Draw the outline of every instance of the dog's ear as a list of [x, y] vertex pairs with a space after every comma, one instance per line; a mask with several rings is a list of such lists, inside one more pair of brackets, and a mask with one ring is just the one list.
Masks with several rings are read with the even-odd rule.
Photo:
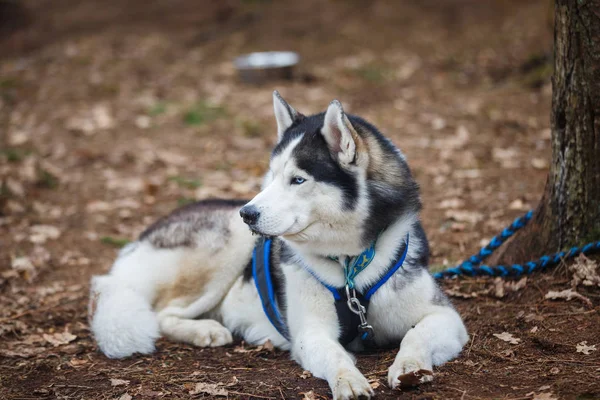
[[299, 113], [284, 100], [276, 89], [273, 93], [273, 100], [274, 112], [277, 124], [278, 137], [278, 141], [280, 140], [287, 129], [297, 120], [303, 118], [303, 115]]
[[332, 156], [336, 159], [343, 165], [351, 165], [356, 162], [357, 152], [362, 146], [362, 140], [359, 136], [346, 115], [339, 101], [335, 100], [330, 103], [326, 112], [324, 120], [324, 124], [321, 132], [327, 143]]

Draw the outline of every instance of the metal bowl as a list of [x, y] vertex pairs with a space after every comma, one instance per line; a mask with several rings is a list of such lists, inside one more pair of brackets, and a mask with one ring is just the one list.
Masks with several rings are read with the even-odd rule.
[[234, 61], [234, 64], [239, 73], [240, 79], [244, 82], [256, 84], [271, 80], [291, 80], [293, 77], [294, 67], [299, 63], [299, 57], [297, 53], [293, 52], [255, 52], [237, 57]]

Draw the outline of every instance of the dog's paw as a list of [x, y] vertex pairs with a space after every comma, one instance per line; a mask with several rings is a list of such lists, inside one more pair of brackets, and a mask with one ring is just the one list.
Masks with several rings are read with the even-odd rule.
[[192, 342], [195, 346], [202, 347], [214, 347], [223, 346], [233, 342], [232, 334], [228, 329], [216, 321], [205, 320], [203, 321], [197, 321], [203, 323], [201, 328], [196, 333]]
[[408, 357], [400, 357], [395, 360], [388, 373], [388, 383], [390, 388], [394, 389], [399, 388], [399, 389], [413, 387], [433, 380], [433, 373], [430, 366], [423, 363], [414, 358]]
[[333, 398], [336, 400], [363, 399], [370, 399], [374, 393], [367, 379], [358, 371], [343, 370], [338, 373], [335, 385], [333, 388]]

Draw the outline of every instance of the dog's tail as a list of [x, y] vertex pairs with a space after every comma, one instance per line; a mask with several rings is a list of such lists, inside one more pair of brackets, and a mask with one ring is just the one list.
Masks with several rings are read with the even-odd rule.
[[155, 342], [160, 335], [157, 317], [147, 299], [117, 277], [112, 275], [93, 276], [91, 283], [91, 291], [89, 307], [89, 316], [91, 329], [101, 351], [109, 358], [122, 358], [137, 353], [149, 354], [155, 350]]

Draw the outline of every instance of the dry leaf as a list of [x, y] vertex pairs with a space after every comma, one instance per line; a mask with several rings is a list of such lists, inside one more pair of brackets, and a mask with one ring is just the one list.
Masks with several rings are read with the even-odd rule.
[[310, 391], [301, 393], [299, 394], [303, 395], [303, 396], [302, 400], [318, 400], [318, 399], [315, 394], [311, 389]]
[[380, 387], [381, 386], [381, 382], [379, 380], [375, 379], [371, 379], [370, 381], [369, 379], [369, 383], [372, 389], [374, 389], [374, 390]]
[[561, 291], [549, 291], [545, 296], [546, 299], [553, 299], [551, 300], [563, 299], [569, 301], [574, 298], [581, 300], [583, 302], [590, 307], [594, 307], [593, 306], [592, 302], [586, 297], [576, 292], [572, 289], [568, 289]]
[[110, 379], [111, 385], [111, 386], [116, 387], [116, 386], [127, 385], [131, 382], [128, 380], [118, 379], [112, 378]]
[[494, 279], [494, 281], [493, 285], [491, 289], [493, 293], [494, 296], [498, 298], [503, 298], [505, 294], [504, 289], [504, 285], [505, 283], [503, 279], [499, 277], [498, 277]]
[[598, 265], [596, 261], [588, 259], [584, 254], [580, 254], [575, 260], [576, 262], [569, 266], [569, 271], [573, 272], [572, 287], [577, 287], [580, 283], [586, 286], [600, 286], [600, 277], [597, 271]]
[[73, 358], [75, 359], [71, 359], [69, 363], [73, 366], [75, 367], [87, 364], [89, 361], [85, 359], [79, 359]]
[[124, 394], [120, 396], [118, 400], [132, 400], [132, 396], [127, 393], [124, 393]]
[[576, 345], [576, 350], [578, 353], [582, 353], [586, 355], [589, 355], [592, 351], [596, 351], [596, 345], [587, 346], [587, 341], [582, 341]]
[[499, 353], [506, 357], [511, 358], [511, 357], [515, 357], [515, 354], [513, 350], [509, 349], [502, 351]]
[[530, 205], [526, 203], [521, 199], [516, 199], [509, 204], [509, 209], [512, 210], [519, 210], [521, 211], [528, 210], [532, 207]]
[[547, 160], [542, 158], [532, 158], [531, 161], [531, 165], [536, 169], [544, 170], [548, 169], [548, 165], [549, 167]]
[[460, 222], [466, 222], [471, 224], [475, 224], [483, 219], [483, 215], [478, 212], [469, 211], [465, 210], [456, 210], [450, 209], [445, 212], [445, 217]]
[[11, 266], [13, 270], [18, 271], [20, 276], [25, 279], [29, 283], [31, 283], [37, 274], [37, 272], [30, 258], [24, 256], [22, 257], [13, 258], [11, 262]]
[[274, 346], [270, 340], [268, 340], [262, 345], [258, 346], [254, 348], [245, 348], [243, 344], [240, 346], [236, 346], [233, 351], [233, 352], [238, 353], [248, 353], [265, 351], [269, 352], [273, 352], [274, 350]]
[[445, 289], [444, 292], [450, 296], [460, 298], [464, 298], [466, 299], [478, 297], [478, 293], [474, 292], [469, 293], [461, 292], [459, 287], [455, 287], [450, 289]]
[[493, 334], [493, 336], [497, 337], [497, 338], [502, 340], [511, 344], [518, 344], [521, 340], [521, 339], [513, 337], [513, 335], [507, 332], [504, 332], [500, 334]]
[[312, 377], [312, 373], [310, 371], [306, 370], [305, 370], [300, 374], [300, 378], [305, 379]]
[[49, 343], [56, 347], [62, 345], [67, 344], [77, 339], [77, 336], [72, 334], [66, 331], [64, 332], [51, 334], [43, 334], [43, 338]]
[[221, 383], [216, 384], [204, 383], [201, 382], [196, 384], [195, 388], [189, 392], [190, 395], [194, 395], [202, 393], [208, 394], [214, 396], [228, 396], [228, 391], [224, 388], [223, 388]]
[[235, 376], [233, 376], [231, 382], [227, 383], [226, 386], [227, 387], [235, 386], [235, 385], [239, 384], [239, 379]]
[[509, 281], [505, 282], [504, 286], [506, 290], [509, 290], [514, 292], [518, 291], [522, 289], [526, 286], [527, 282], [527, 277], [523, 277], [518, 281]]
[[60, 237], [61, 231], [57, 227], [49, 225], [35, 225], [30, 228], [31, 233], [29, 239], [32, 243], [41, 244], [45, 243], [49, 239], [56, 239]]
[[[262, 346], [262, 347], [261, 351], [263, 349], [270, 352], [274, 351], [274, 346], [270, 340], [267, 340]], [[261, 347], [260, 345], [259, 347]]]
[[438, 205], [437, 208], [442, 209], [457, 209], [463, 207], [465, 203], [462, 199], [455, 197], [456, 198], [451, 198], [442, 200]]
[[530, 333], [536, 333], [538, 331], [538, 327], [536, 326], [534, 326], [530, 331]]

